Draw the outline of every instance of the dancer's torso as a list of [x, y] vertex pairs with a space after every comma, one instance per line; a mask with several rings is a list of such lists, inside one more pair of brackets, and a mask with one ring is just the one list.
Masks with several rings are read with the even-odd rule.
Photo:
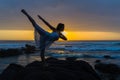
[[59, 39], [59, 35], [58, 32], [51, 32], [53, 33], [48, 33], [45, 35], [40, 37], [40, 48], [42, 49], [43, 48], [47, 48], [55, 41]]

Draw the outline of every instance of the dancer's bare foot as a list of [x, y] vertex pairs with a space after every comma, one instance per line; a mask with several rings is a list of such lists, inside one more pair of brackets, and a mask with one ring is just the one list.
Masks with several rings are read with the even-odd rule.
[[26, 15], [28, 15], [26, 11], [23, 9], [22, 8], [21, 12]]

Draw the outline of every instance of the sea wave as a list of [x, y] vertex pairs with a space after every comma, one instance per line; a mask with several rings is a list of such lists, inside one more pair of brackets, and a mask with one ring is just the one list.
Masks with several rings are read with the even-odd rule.
[[69, 48], [65, 48], [65, 50], [74, 51], [120, 51], [120, 47], [89, 47], [85, 48], [75, 47], [71, 47]]
[[50, 47], [50, 49], [58, 50], [62, 50], [73, 51], [120, 51], [120, 47], [116, 46], [104, 46], [106, 47], [100, 46], [102, 47], [98, 46], [94, 46], [88, 47], [89, 46], [84, 47], [76, 46], [68, 46], [70, 47], [66, 46], [68, 47], [64, 46], [58, 46], [54, 47]]
[[62, 54], [56, 53], [49, 53], [49, 57], [50, 56], [58, 58], [61, 58], [70, 57], [83, 58], [103, 58], [116, 59], [120, 59], [120, 54], [98, 54], [94, 53], [90, 54], [80, 53], [69, 54], [63, 53]]
[[[56, 42], [52, 45], [51, 45], [49, 49], [55, 50], [59, 50], [74, 51], [120, 51], [120, 41], [67, 41], [63, 42]], [[21, 41], [15, 41], [9, 42], [10, 41], [6, 42], [0, 42], [0, 48], [20, 48], [25, 46], [25, 44], [30, 44], [35, 45], [35, 44], [32, 40], [31, 42], [29, 41], [19, 42]]]
[[55, 49], [61, 49], [71, 51], [120, 51], [120, 42], [119, 41], [111, 42], [112, 41], [105, 42], [107, 41], [104, 42], [100, 41], [102, 42], [98, 42], [94, 41], [96, 42], [67, 42], [63, 43], [61, 42], [57, 44], [50, 47], [50, 48]]

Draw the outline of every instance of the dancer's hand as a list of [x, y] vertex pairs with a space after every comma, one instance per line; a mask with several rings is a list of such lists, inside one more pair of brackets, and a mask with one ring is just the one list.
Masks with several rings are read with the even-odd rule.
[[64, 40], [68, 40], [67, 39], [62, 33], [59, 33], [59, 37]]
[[41, 19], [43, 19], [40, 15], [36, 15]]

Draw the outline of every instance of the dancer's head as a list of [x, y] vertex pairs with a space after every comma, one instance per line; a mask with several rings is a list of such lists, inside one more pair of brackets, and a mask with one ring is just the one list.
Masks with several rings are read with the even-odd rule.
[[64, 31], [64, 24], [62, 23], [60, 23], [58, 24], [56, 29], [59, 31]]

